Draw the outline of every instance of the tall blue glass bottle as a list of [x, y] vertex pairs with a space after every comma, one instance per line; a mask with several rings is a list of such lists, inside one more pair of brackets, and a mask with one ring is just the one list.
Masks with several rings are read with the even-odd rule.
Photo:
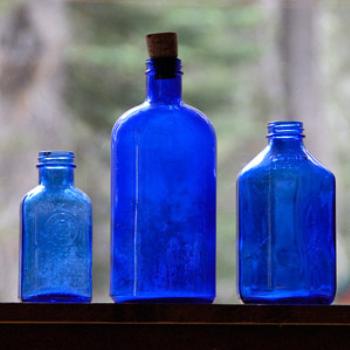
[[88, 196], [74, 186], [74, 156], [73, 152], [58, 151], [48, 152], [39, 152], [39, 185], [24, 196], [21, 208], [21, 261], [20, 294], [22, 301], [29, 302], [90, 302], [92, 295], [92, 210], [91, 202]]
[[242, 170], [237, 180], [238, 206], [239, 261], [239, 292], [244, 303], [330, 304], [334, 299], [336, 287], [335, 216], [335, 176], [322, 166], [305, 148], [302, 141], [303, 126], [301, 122], [285, 121], [268, 123], [268, 146]]
[[181, 96], [181, 61], [175, 57], [150, 58], [147, 62], [147, 96], [145, 102], [122, 115], [113, 128], [111, 146], [111, 193], [112, 244], [111, 297], [117, 302], [212, 302], [215, 295], [215, 245], [216, 185], [216, 141], [214, 129], [208, 119], [199, 111], [183, 103]]

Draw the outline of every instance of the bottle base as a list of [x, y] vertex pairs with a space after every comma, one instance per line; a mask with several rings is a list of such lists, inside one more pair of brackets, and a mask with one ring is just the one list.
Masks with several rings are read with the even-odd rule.
[[75, 294], [47, 293], [49, 294], [39, 294], [28, 296], [22, 296], [21, 298], [22, 302], [29, 303], [90, 303], [92, 298], [86, 296]]
[[280, 304], [285, 305], [327, 305], [331, 304], [334, 300], [334, 296], [324, 295], [320, 294], [306, 295], [297, 295], [297, 294], [286, 296], [288, 295], [283, 295], [283, 296], [276, 294], [267, 295], [267, 292], [263, 295], [241, 296], [242, 302], [246, 304], [261, 304], [276, 305]]
[[160, 304], [164, 303], [167, 304], [210, 304], [214, 302], [214, 297], [200, 296], [202, 297], [183, 297], [177, 296], [173, 297], [151, 296], [117, 296], [111, 295], [111, 297], [115, 303], [127, 303]]

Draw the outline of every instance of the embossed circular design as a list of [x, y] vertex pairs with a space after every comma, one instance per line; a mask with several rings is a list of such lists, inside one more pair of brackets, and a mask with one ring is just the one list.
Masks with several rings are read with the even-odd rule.
[[79, 225], [77, 220], [75, 216], [68, 212], [56, 212], [49, 217], [46, 222], [47, 239], [51, 241], [59, 242], [61, 244], [69, 245], [73, 243], [77, 238], [79, 234]]

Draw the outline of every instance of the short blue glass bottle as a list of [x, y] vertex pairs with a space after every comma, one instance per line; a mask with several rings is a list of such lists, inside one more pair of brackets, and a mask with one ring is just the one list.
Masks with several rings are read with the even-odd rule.
[[283, 304], [329, 304], [334, 300], [336, 288], [335, 207], [335, 176], [322, 166], [305, 148], [302, 141], [303, 126], [301, 122], [291, 121], [279, 121], [268, 123], [268, 146], [242, 170], [237, 181], [238, 220], [239, 290], [242, 301], [246, 303]]
[[199, 111], [183, 103], [181, 95], [181, 60], [174, 58], [166, 59], [148, 59], [147, 64], [147, 97], [144, 103], [130, 110], [120, 117], [112, 130], [111, 157], [111, 192], [112, 245], [111, 250], [112, 262], [110, 294], [115, 302], [156, 302], [209, 303], [215, 298], [216, 172], [216, 141], [215, 132], [209, 120]]
[[74, 153], [63, 151], [45, 151], [39, 153], [39, 185], [25, 195], [21, 207], [21, 254], [20, 297], [24, 302], [79, 303], [90, 302], [92, 297], [92, 206], [89, 197], [74, 186]]

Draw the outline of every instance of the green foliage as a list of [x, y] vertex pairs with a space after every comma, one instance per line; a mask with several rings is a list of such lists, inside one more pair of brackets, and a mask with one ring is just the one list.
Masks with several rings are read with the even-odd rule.
[[235, 99], [236, 91], [242, 89], [239, 79], [235, 76], [233, 67], [241, 70], [250, 65], [259, 55], [258, 46], [255, 41], [254, 33], [256, 26], [261, 20], [258, 8], [251, 5], [235, 5], [223, 8], [207, 7], [180, 7], [142, 6], [102, 3], [72, 3], [70, 12], [75, 34], [73, 46], [67, 53], [68, 83], [67, 100], [77, 115], [101, 130], [108, 130], [115, 119], [115, 115], [142, 101], [144, 94], [144, 79], [142, 75], [145, 60], [147, 56], [144, 41], [145, 34], [157, 31], [178, 31], [180, 39], [180, 55], [183, 59], [185, 75], [184, 83], [185, 99], [208, 113], [215, 119], [215, 113], [240, 105]]

